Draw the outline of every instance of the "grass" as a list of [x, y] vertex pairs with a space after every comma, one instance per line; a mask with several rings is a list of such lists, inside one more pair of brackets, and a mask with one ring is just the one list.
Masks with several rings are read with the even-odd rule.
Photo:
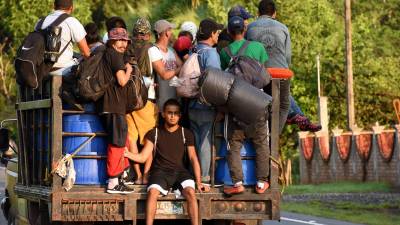
[[377, 192], [386, 193], [391, 191], [391, 186], [385, 183], [376, 183], [378, 182], [370, 183], [365, 183], [343, 182], [337, 182], [339, 183], [334, 183], [314, 185], [293, 185], [286, 188], [284, 194], [304, 194], [327, 193], [356, 193]]
[[348, 202], [333, 202], [325, 203], [317, 201], [314, 201], [306, 203], [281, 203], [282, 210], [293, 212], [334, 219], [356, 223], [372, 225], [387, 225], [400, 224], [400, 203], [389, 205], [391, 204], [385, 204], [375, 205], [377, 204], [364, 205]]

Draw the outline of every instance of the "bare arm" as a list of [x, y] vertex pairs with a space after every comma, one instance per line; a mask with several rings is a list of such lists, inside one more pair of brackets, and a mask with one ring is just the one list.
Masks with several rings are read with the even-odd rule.
[[126, 65], [126, 71], [122, 70], [117, 71], [116, 75], [118, 83], [122, 87], [126, 85], [130, 78], [130, 74], [132, 73], [132, 67], [128, 62]]
[[161, 61], [163, 60], [159, 60], [152, 63], [153, 69], [159, 74], [162, 79], [167, 80], [171, 79], [173, 77], [177, 74], [179, 73], [180, 68], [180, 66], [178, 71], [176, 70], [166, 70], [163, 62]]
[[80, 51], [84, 58], [86, 58], [86, 59], [90, 57], [90, 49], [85, 38], [84, 38], [79, 42], [77, 43], [78, 47], [79, 47]]
[[188, 154], [193, 170], [195, 178], [195, 181], [199, 192], [202, 192], [203, 190], [207, 192], [208, 191], [210, 191], [204, 187], [201, 182], [201, 171], [200, 166], [196, 152], [195, 147], [193, 146], [188, 146]]
[[175, 74], [179, 74], [180, 70], [182, 67], [183, 63], [179, 56], [178, 56], [176, 52], [174, 54], [176, 59], [177, 67], [177, 73]]
[[145, 140], [144, 147], [140, 153], [132, 153], [127, 149], [125, 149], [124, 156], [128, 158], [133, 161], [140, 163], [144, 163], [151, 155], [153, 151], [154, 147], [154, 144], [150, 141], [146, 139]]

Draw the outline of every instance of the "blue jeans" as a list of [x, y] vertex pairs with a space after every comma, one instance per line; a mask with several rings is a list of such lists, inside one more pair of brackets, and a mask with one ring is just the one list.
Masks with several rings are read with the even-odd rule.
[[295, 116], [296, 115], [300, 115], [304, 116], [304, 114], [301, 109], [298, 105], [296, 101], [295, 100], [292, 95], [289, 96], [290, 104], [289, 113], [288, 118], [291, 118]]
[[210, 107], [202, 105], [195, 100], [192, 100], [189, 104], [189, 111], [190, 127], [195, 137], [197, 154], [199, 158], [201, 169], [201, 176], [202, 181], [206, 182], [210, 182], [210, 169], [211, 157], [212, 139], [213, 131], [212, 129], [214, 120], [216, 115], [216, 111]]

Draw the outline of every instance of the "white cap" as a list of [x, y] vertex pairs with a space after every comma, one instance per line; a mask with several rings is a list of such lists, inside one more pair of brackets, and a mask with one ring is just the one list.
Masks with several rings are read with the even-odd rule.
[[193, 37], [194, 41], [196, 39], [197, 27], [195, 23], [191, 21], [186, 21], [182, 23], [180, 30], [183, 31], [187, 31], [191, 33]]

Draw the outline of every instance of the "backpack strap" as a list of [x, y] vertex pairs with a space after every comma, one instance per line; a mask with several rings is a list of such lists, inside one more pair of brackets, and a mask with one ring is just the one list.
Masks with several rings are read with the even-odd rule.
[[187, 144], [186, 146], [186, 140], [184, 132], [184, 127], [181, 127], [182, 134], [183, 140], [183, 142], [186, 148]]
[[229, 47], [230, 46], [228, 46], [222, 49], [228, 54], [228, 55], [231, 59], [235, 57], [236, 56], [242, 56], [250, 43], [250, 41], [245, 40], [245, 42], [241, 47], [236, 55], [234, 55]]
[[155, 130], [156, 128], [155, 133], [155, 139], [153, 149], [153, 159], [155, 157], [156, 149], [157, 142], [158, 136], [158, 129], [156, 126]]
[[48, 26], [58, 26], [66, 19], [70, 17], [70, 15], [66, 13], [61, 14], [55, 21]]
[[235, 54], [234, 56], [232, 52], [229, 47], [229, 46], [226, 47], [222, 49], [228, 54], [228, 55], [231, 59], [234, 58]]
[[250, 43], [250, 41], [245, 40], [245, 43], [242, 45], [237, 54], [237, 56], [241, 56], [244, 55], [245, 51]]
[[35, 28], [35, 31], [38, 31], [43, 30], [41, 28], [46, 17], [42, 18], [41, 18]]

